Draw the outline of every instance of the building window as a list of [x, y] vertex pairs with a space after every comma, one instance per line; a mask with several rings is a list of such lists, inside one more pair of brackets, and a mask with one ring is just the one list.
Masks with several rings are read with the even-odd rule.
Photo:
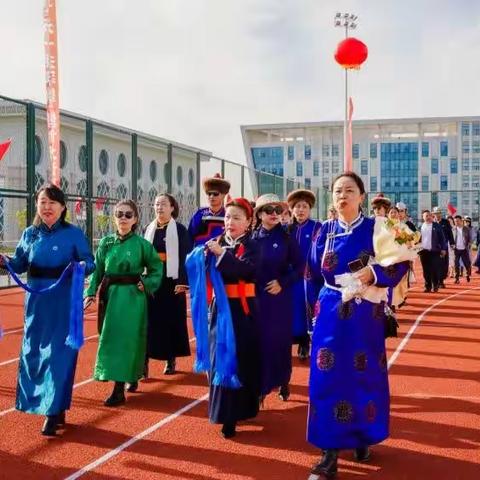
[[378, 187], [377, 182], [377, 178], [376, 176], [372, 176], [371, 178], [370, 176], [370, 191], [372, 192], [376, 192]]
[[156, 182], [155, 181], [157, 177], [157, 164], [154, 159], [150, 162], [149, 171], [150, 177], [152, 182]]
[[325, 188], [329, 188], [330, 186], [330, 178], [328, 177], [324, 177], [322, 183], [323, 187]]
[[373, 158], [377, 158], [377, 144], [375, 143], [371, 143], [370, 146], [370, 158], [375, 159]]
[[450, 197], [450, 203], [454, 206], [456, 207], [458, 203], [458, 193], [456, 192], [451, 192]]
[[480, 169], [480, 158], [472, 158], [472, 171], [479, 171]]
[[368, 175], [368, 161], [366, 160], [361, 160], [361, 175]]
[[[284, 147], [256, 147], [251, 149], [255, 169], [265, 172], [278, 175], [283, 176], [284, 172]], [[262, 181], [263, 183], [260, 189], [262, 192], [269, 187], [271, 192], [274, 187], [272, 178], [263, 175]]]
[[478, 122], [473, 122], [472, 127], [472, 135], [475, 136], [480, 136], [480, 123]]
[[340, 162], [337, 160], [333, 161], [332, 162], [332, 174], [338, 174], [340, 170]]
[[313, 175], [315, 176], [319, 176], [320, 170], [320, 162], [318, 161], [314, 161], [313, 164]]
[[429, 177], [427, 176], [422, 176], [422, 191], [428, 191], [429, 189]]
[[303, 176], [303, 166], [302, 162], [298, 161], [297, 160], [296, 167], [296, 176], [299, 177]]
[[432, 204], [433, 207], [438, 206], [438, 192], [432, 192], [431, 196], [431, 200]]
[[305, 177], [304, 182], [305, 185], [304, 185], [306, 189], [311, 189], [311, 180], [310, 178], [306, 178]]
[[480, 153], [480, 141], [478, 140], [474, 140], [472, 143], [472, 152], [475, 153]]
[[464, 121], [461, 126], [462, 135], [464, 136], [468, 136], [470, 133], [470, 127], [469, 123], [465, 123]]
[[293, 145], [289, 145], [287, 151], [288, 152], [287, 155], [288, 160], [290, 161], [294, 160], [295, 154], [295, 150]]
[[441, 175], [440, 180], [440, 189], [441, 191], [445, 191], [448, 190], [448, 177], [445, 175]]
[[441, 141], [440, 144], [440, 155], [441, 157], [445, 157], [448, 156], [448, 141]]
[[125, 176], [126, 168], [126, 158], [125, 154], [121, 153], [120, 153], [117, 160], [117, 170], [120, 177], [124, 177]]
[[432, 158], [431, 161], [431, 173], [434, 174], [438, 174], [439, 167], [438, 164], [438, 158]]
[[422, 157], [428, 157], [429, 155], [429, 143], [427, 142], [422, 142]]
[[189, 187], [192, 188], [193, 188], [194, 184], [195, 176], [193, 168], [190, 168], [188, 174], [188, 179]]
[[142, 178], [143, 170], [143, 163], [141, 157], [137, 157], [137, 180], [139, 180]]
[[62, 141], [60, 141], [60, 168], [63, 169], [67, 163], [67, 151], [66, 144]]
[[354, 159], [358, 159], [359, 157], [359, 144], [353, 144], [352, 149], [352, 156]]
[[457, 158], [451, 158], [450, 161], [450, 173], [453, 174], [457, 174], [458, 172], [458, 163]]
[[337, 144], [333, 144], [332, 147], [332, 156], [334, 157], [338, 157], [339, 155], [339, 145]]
[[462, 171], [469, 171], [470, 169], [470, 164], [469, 159], [465, 158], [463, 158], [462, 161]]
[[35, 135], [34, 150], [34, 161], [35, 165], [39, 165], [40, 164], [42, 159], [43, 147], [41, 139], [38, 135]]
[[[329, 163], [330, 162], [326, 161], [324, 162], [323, 163], [323, 173], [325, 174], [329, 174]], [[335, 163], [335, 162], [336, 161], [332, 162]]]
[[103, 176], [107, 173], [108, 169], [109, 158], [108, 155], [107, 151], [104, 149], [102, 149], [99, 155], [99, 169]]
[[78, 155], [78, 160], [80, 171], [84, 173], [87, 171], [87, 163], [88, 165], [87, 158], [87, 150], [86, 145], [82, 145], [79, 150]]
[[310, 160], [311, 158], [311, 146], [309, 145], [305, 145], [304, 150], [304, 156], [305, 160]]
[[327, 157], [329, 157], [330, 153], [330, 146], [328, 145], [323, 145], [322, 148], [322, 156]]
[[462, 152], [465, 153], [469, 153], [470, 151], [470, 146], [469, 141], [463, 141], [462, 144]]
[[475, 189], [479, 188], [480, 186], [480, 177], [478, 175], [474, 175], [473, 177], [472, 175], [472, 188]]
[[462, 188], [465, 189], [469, 189], [470, 185], [470, 176], [468, 175], [462, 175]]
[[177, 168], [176, 174], [177, 184], [178, 186], [182, 186], [183, 180], [183, 170], [181, 166], [179, 165]]

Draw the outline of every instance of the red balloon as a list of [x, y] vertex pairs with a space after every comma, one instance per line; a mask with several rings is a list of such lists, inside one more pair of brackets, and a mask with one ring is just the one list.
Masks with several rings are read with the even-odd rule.
[[368, 48], [363, 42], [353, 37], [349, 37], [338, 44], [335, 54], [335, 59], [344, 69], [359, 69], [362, 64], [364, 63], [368, 56]]

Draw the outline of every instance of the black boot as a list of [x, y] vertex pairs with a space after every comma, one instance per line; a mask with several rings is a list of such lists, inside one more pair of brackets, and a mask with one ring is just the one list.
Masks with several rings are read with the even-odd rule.
[[318, 463], [312, 468], [311, 473], [315, 475], [321, 475], [328, 479], [336, 476], [337, 472], [338, 450], [334, 449], [325, 449], [321, 459], [319, 463]]
[[42, 435], [47, 436], [56, 436], [56, 432], [58, 424], [58, 415], [47, 415], [41, 431]]
[[354, 457], [357, 462], [368, 462], [370, 458], [371, 454], [370, 450], [368, 446], [364, 446], [366, 447], [360, 447], [355, 449], [354, 452]]
[[287, 401], [290, 395], [290, 391], [289, 384], [284, 384], [286, 385], [282, 385], [279, 390], [279, 396], [283, 401]]
[[221, 431], [222, 435], [225, 439], [228, 439], [234, 437], [236, 433], [236, 422], [231, 422], [233, 423], [227, 423], [223, 424]]
[[65, 411], [63, 411], [59, 413], [57, 417], [57, 425], [60, 429], [61, 428], [65, 427], [66, 423], [66, 420]]
[[126, 391], [130, 393], [133, 393], [137, 391], [138, 387], [138, 381], [134, 382], [128, 383], [126, 385]]
[[173, 358], [168, 360], [165, 366], [164, 371], [163, 373], [166, 375], [174, 375], [176, 372], [176, 362], [175, 358]]
[[110, 407], [112, 407], [124, 404], [126, 400], [124, 392], [125, 386], [125, 382], [115, 382], [113, 390], [111, 395], [105, 400], [104, 405]]

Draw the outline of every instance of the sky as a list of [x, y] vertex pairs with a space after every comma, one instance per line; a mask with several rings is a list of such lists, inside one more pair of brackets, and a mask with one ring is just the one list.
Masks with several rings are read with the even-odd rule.
[[[480, 114], [480, 2], [475, 0], [203, 0], [57, 0], [59, 54], [60, 108], [207, 150], [218, 156], [241, 163], [246, 162], [239, 125], [271, 123], [342, 120], [344, 109], [343, 73], [332, 57], [338, 43], [344, 32], [332, 25], [336, 11], [358, 14], [359, 27], [352, 33], [369, 47], [369, 58], [361, 70], [352, 74], [350, 84], [355, 106], [354, 119], [418, 117]], [[45, 102], [42, 0], [0, 0], [0, 56], [2, 63], [0, 74], [0, 95]]]

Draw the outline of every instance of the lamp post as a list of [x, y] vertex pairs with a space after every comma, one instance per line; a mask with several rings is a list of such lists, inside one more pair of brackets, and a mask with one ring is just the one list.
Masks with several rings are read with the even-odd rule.
[[[345, 38], [348, 38], [349, 34], [349, 30], [353, 30], [357, 28], [358, 22], [357, 24], [358, 16], [348, 13], [343, 13], [337, 12], [334, 18], [334, 26], [340, 28], [345, 28]], [[345, 106], [344, 127], [343, 150], [345, 159], [346, 153], [348, 129], [348, 69], [345, 69]]]

